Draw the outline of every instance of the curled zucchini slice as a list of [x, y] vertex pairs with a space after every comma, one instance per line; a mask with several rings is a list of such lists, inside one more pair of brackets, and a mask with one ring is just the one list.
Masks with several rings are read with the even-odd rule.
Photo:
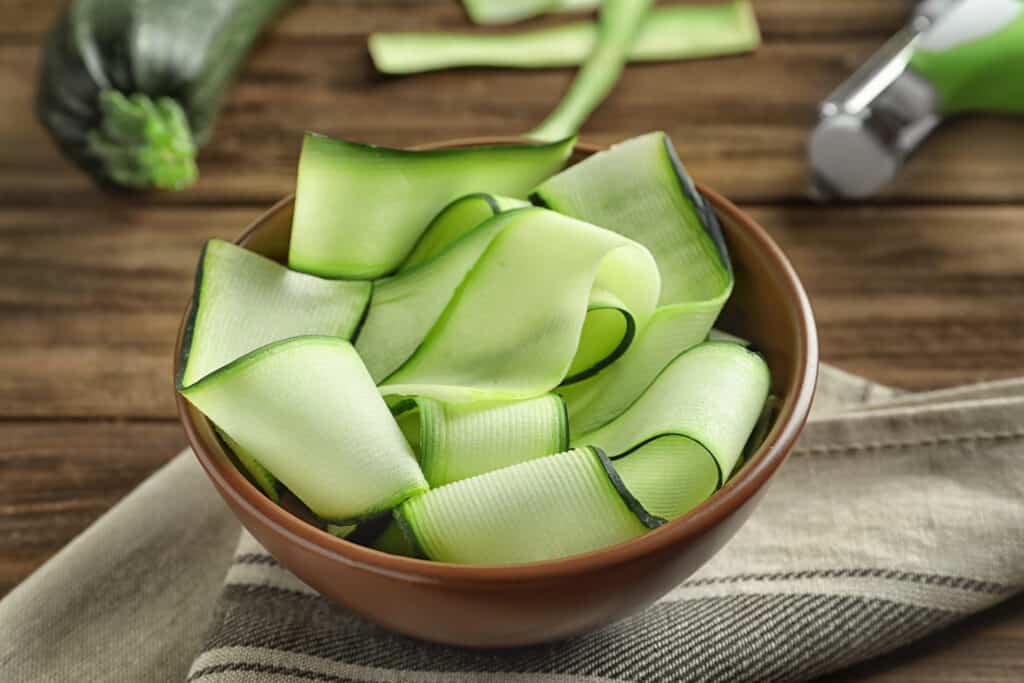
[[715, 461], [701, 444], [687, 437], [676, 434], [667, 434], [655, 438], [612, 460], [612, 464], [626, 487], [652, 517], [669, 520], [682, 516], [710, 497], [718, 489], [719, 473]]
[[420, 465], [426, 479], [433, 488], [515, 464], [566, 450], [569, 438], [567, 418], [563, 401], [558, 395], [547, 394], [531, 399], [510, 403], [464, 404], [449, 404], [426, 397], [419, 397], [404, 401], [394, 408], [399, 425], [418, 456]]
[[488, 219], [506, 211], [530, 206], [529, 202], [525, 200], [483, 193], [476, 193], [458, 198], [444, 208], [429, 224], [412, 252], [400, 268], [399, 272], [407, 270], [432, 259], [466, 234]]
[[[768, 372], [760, 356], [730, 342], [707, 342], [684, 353], [663, 372], [641, 398], [616, 420], [596, 431], [572, 438], [572, 450], [515, 464], [435, 488], [405, 501], [395, 515], [423, 555], [438, 561], [477, 564], [498, 564], [540, 561], [586, 552], [632, 538], [690, 511], [714, 493], [734, 467], [762, 411], [768, 388]], [[603, 451], [620, 454], [609, 460]]]
[[596, 430], [573, 434], [572, 445], [593, 445], [615, 454], [629, 453], [666, 435], [684, 436], [702, 446], [715, 464], [715, 487], [722, 484], [730, 476], [743, 453], [745, 445], [761, 416], [770, 389], [770, 374], [762, 356], [731, 342], [705, 342], [682, 353], [665, 368], [642, 394], [618, 417]]
[[235, 451], [258, 462], [322, 519], [340, 526], [385, 513], [410, 496], [428, 489], [412, 451], [352, 345], [335, 337], [297, 337], [262, 347], [184, 389], [180, 393], [231, 438]]
[[454, 483], [407, 500], [397, 512], [397, 518], [425, 556], [436, 561], [472, 564], [509, 564], [542, 561], [590, 551], [637, 537], [661, 521], [645, 515], [639, 505], [625, 490], [606, 457], [594, 448], [578, 448], [566, 452], [532, 460]]
[[420, 346], [440, 317], [462, 283], [498, 234], [514, 219], [516, 213], [504, 213], [485, 221], [435, 257], [396, 275], [376, 281], [374, 285], [374, 295], [367, 312], [366, 319], [356, 343], [356, 347], [376, 382], [380, 382], [396, 371]]
[[560, 390], [567, 402], [574, 431], [587, 432], [611, 420], [632, 403], [669, 361], [684, 350], [706, 339], [733, 287], [733, 276], [717, 216], [697, 190], [677, 157], [669, 137], [659, 132], [634, 138], [591, 157], [549, 179], [532, 194], [535, 203], [615, 231], [647, 247], [655, 257], [662, 279], [658, 308], [645, 326], [637, 329], [635, 342], [609, 370], [590, 380]]
[[523, 197], [542, 180], [561, 168], [573, 148], [573, 138], [547, 144], [482, 146], [428, 151], [413, 151], [383, 148], [307, 134], [300, 158], [288, 265], [294, 269], [323, 276], [353, 279], [375, 279], [394, 272], [408, 256], [428, 223], [441, 209], [462, 195], [486, 191], [512, 197]]
[[372, 288], [370, 283], [327, 280], [293, 271], [260, 255], [223, 240], [215, 239], [206, 242], [197, 271], [193, 306], [187, 322], [178, 387], [187, 387], [215, 370], [264, 345], [291, 337], [306, 335], [325, 335], [348, 339], [354, 334], [367, 306]]
[[[529, 207], [499, 215], [478, 228], [482, 231], [495, 221], [502, 221], [502, 227], [460, 284], [441, 315], [409, 360], [383, 382], [380, 390], [387, 395], [427, 396], [451, 402], [520, 400], [549, 392], [566, 378], [571, 370], [578, 373], [592, 369], [573, 362], [579, 348], [594, 365], [604, 365], [625, 351], [629, 329], [646, 325], [658, 298], [660, 279], [653, 257], [645, 247], [618, 234], [551, 211]], [[605, 320], [585, 326], [589, 310], [605, 310], [612, 306], [619, 312], [620, 323], [614, 325]]]

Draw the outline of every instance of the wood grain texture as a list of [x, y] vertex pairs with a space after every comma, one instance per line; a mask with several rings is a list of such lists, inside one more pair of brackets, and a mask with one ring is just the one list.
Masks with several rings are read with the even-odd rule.
[[[297, 10], [286, 13], [275, 30], [276, 34], [306, 38], [360, 36], [373, 31], [442, 30], [494, 30], [473, 28], [456, 0], [305, 0]], [[913, 0], [860, 0], [854, 13], [847, 2], [808, 2], [804, 0], [753, 0], [763, 32], [768, 38], [819, 38], [856, 35], [880, 36], [891, 33], [893, 26], [903, 21], [913, 4]], [[0, 36], [25, 41], [40, 40], [65, 2], [61, 0], [3, 0], [4, 21], [0, 28]], [[686, 4], [686, 0], [666, 0], [663, 4]], [[535, 24], [547, 21], [540, 18]]]
[[[572, 79], [571, 69], [525, 72], [484, 69], [454, 71], [400, 79], [376, 76], [367, 57], [363, 33], [326, 38], [274, 32], [251, 59], [225, 107], [211, 143], [201, 154], [201, 182], [186, 195], [165, 194], [147, 200], [163, 203], [269, 203], [292, 187], [299, 137], [305, 128], [354, 139], [399, 146], [446, 138], [527, 131], [545, 116]], [[816, 104], [882, 42], [882, 35], [826, 40], [770, 40], [755, 55], [698, 62], [637, 65], [587, 124], [583, 134], [594, 142], [614, 142], [626, 132], [664, 128], [680, 146], [691, 172], [735, 199], [750, 202], [776, 202], [804, 198], [808, 182], [804, 153], [807, 131], [816, 119]], [[879, 201], [1003, 202], [1024, 200], [1024, 169], [1016, 161], [1024, 155], [1024, 124], [1016, 119], [978, 118], [950, 122], [910, 164], [905, 174]], [[89, 181], [63, 160], [34, 120], [31, 103], [39, 54], [34, 43], [0, 43], [0, 139], [17, 139], [0, 160], [0, 196], [26, 206], [95, 203], [96, 194]], [[320, 12], [337, 11], [338, 20], [310, 19], [315, 24], [390, 28], [389, 15], [352, 5], [315, 3], [298, 7], [288, 18], [293, 23]], [[799, 26], [800, 7], [817, 7], [818, 21], [836, 28], [861, 21], [856, 3], [794, 3], [766, 3], [789, 8], [791, 20], [779, 19], [780, 24]], [[899, 2], [868, 4], [872, 7], [900, 7]]]
[[1024, 207], [962, 207], [948, 206], [910, 207], [814, 208], [802, 207], [752, 207], [751, 213], [769, 229], [792, 260], [809, 291], [819, 328], [824, 359], [876, 380], [911, 389], [923, 389], [1019, 375], [1024, 364], [1024, 238]]
[[[226, 104], [210, 145], [202, 152], [200, 184], [182, 194], [116, 196], [102, 193], [60, 157], [33, 117], [32, 102], [41, 41], [62, 0], [0, 0], [0, 351], [0, 584], [1, 596], [185, 444], [173, 410], [170, 354], [201, 242], [212, 236], [233, 237], [275, 199], [291, 190], [301, 131], [308, 129], [389, 145], [527, 130], [544, 116], [573, 77], [570, 69], [538, 73], [468, 70], [405, 78], [375, 76], [365, 52], [365, 33], [378, 30], [454, 30], [470, 28], [455, 0], [311, 0], [297, 4], [253, 54]], [[907, 168], [898, 183], [871, 206], [818, 207], [805, 200], [804, 142], [820, 100], [903, 22], [911, 0], [754, 0], [767, 43], [756, 55], [700, 62], [633, 66], [613, 95], [586, 125], [585, 138], [606, 143], [657, 127], [671, 133], [692, 173], [746, 206], [775, 235], [805, 279], [818, 317], [824, 359], [880, 381], [917, 390], [1022, 374], [1024, 362], [1024, 122], [1018, 119], [966, 118], [946, 125]], [[1024, 603], [1018, 599], [914, 646], [848, 672], [841, 680], [993, 682], [1023, 681]]]
[[0, 593], [5, 593], [157, 468], [182, 449], [186, 443], [180, 425], [173, 421], [151, 422], [45, 420], [41, 421], [4, 421], [0, 426]]

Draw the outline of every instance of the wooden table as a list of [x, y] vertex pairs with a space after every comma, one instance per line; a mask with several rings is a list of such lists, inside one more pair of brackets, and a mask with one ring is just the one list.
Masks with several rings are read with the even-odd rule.
[[[201, 243], [210, 236], [229, 237], [292, 187], [301, 131], [305, 129], [388, 145], [528, 130], [553, 106], [573, 75], [569, 69], [533, 73], [477, 69], [397, 79], [375, 76], [365, 52], [365, 34], [371, 30], [465, 28], [466, 22], [455, 0], [314, 0], [290, 12], [252, 56], [223, 111], [211, 144], [202, 152], [200, 183], [184, 193], [126, 197], [105, 195], [60, 157], [33, 117], [32, 102], [41, 41], [61, 2], [56, 0], [0, 0], [0, 595], [10, 589], [185, 444], [171, 400], [171, 349]], [[892, 190], [868, 205], [819, 207], [805, 199], [804, 143], [820, 99], [902, 24], [911, 3], [906, 0], [755, 0], [766, 42], [756, 55], [700, 62], [635, 66], [583, 131], [587, 140], [605, 143], [660, 127], [672, 135], [692, 173], [748, 208], [785, 247], [804, 279], [818, 315], [824, 359], [882, 382], [921, 390], [1021, 374], [1024, 354], [1024, 120], [967, 118], [946, 126], [911, 163]], [[849, 679], [912, 681], [1015, 681], [1024, 679], [1024, 601], [1019, 599], [915, 646], [849, 673]]]

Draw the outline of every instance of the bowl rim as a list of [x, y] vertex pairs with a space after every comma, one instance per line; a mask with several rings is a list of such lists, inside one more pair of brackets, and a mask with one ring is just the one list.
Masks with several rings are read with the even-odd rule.
[[[624, 563], [704, 535], [754, 496], [784, 462], [807, 420], [816, 386], [818, 365], [818, 343], [813, 311], [800, 279], [779, 246], [757, 222], [724, 197], [699, 182], [697, 187], [716, 209], [750, 235], [780, 275], [791, 296], [798, 321], [797, 360], [791, 379], [795, 388], [793, 399], [785, 402], [767, 439], [739, 472], [707, 500], [688, 513], [632, 540], [565, 558], [512, 565], [468, 565], [438, 562], [389, 554], [336, 537], [308, 523], [267, 498], [231, 462], [219, 443], [207, 441], [201, 434], [196, 419], [206, 419], [175, 390], [178, 413], [191, 448], [208, 476], [224, 496], [295, 544], [355, 568], [423, 583], [447, 583], [453, 581], [484, 586], [501, 583], [544, 580], [587, 573]], [[506, 144], [524, 141], [514, 137], [482, 137], [447, 140], [419, 146], [414, 149], [432, 149], [487, 144]], [[244, 244], [269, 218], [292, 205], [294, 194], [287, 195], [254, 220], [234, 242]], [[191, 297], [179, 327], [174, 358], [174, 378], [177, 374], [186, 324], [193, 302]], [[577, 142], [573, 153], [593, 154], [608, 147]]]

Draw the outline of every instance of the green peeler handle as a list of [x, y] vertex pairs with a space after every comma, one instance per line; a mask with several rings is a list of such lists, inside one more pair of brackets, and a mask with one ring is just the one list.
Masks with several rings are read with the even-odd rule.
[[911, 58], [910, 66], [934, 85], [939, 95], [941, 112], [948, 114], [976, 111], [1010, 113], [1024, 113], [1024, 2], [1020, 0], [962, 0], [923, 34]]

